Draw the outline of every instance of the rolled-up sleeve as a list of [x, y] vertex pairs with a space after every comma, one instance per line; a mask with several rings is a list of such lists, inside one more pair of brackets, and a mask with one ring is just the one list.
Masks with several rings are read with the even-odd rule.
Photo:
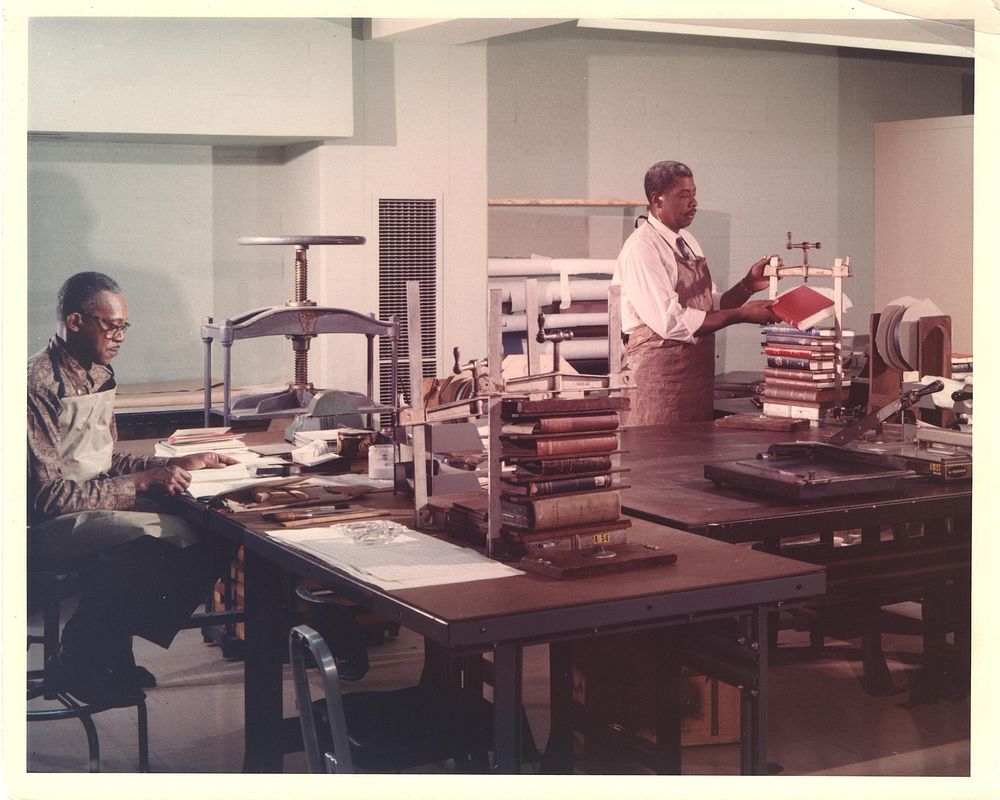
[[694, 340], [696, 332], [704, 322], [706, 311], [682, 306], [676, 293], [677, 263], [668, 248], [660, 249], [651, 241], [634, 236], [623, 248], [616, 265], [615, 281], [622, 286], [623, 331], [629, 333], [643, 323], [662, 338], [690, 342]]

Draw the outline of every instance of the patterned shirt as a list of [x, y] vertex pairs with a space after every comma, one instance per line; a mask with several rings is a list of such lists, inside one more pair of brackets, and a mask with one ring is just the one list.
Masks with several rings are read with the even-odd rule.
[[[61, 438], [59, 418], [63, 406], [62, 398], [69, 394], [91, 394], [113, 386], [113, 372], [110, 367], [98, 364], [85, 368], [69, 353], [63, 340], [56, 335], [50, 341], [46, 349], [32, 356], [27, 363], [27, 459], [28, 517], [32, 524], [63, 514], [96, 509], [129, 510], [136, 507], [136, 491], [130, 473], [167, 465], [168, 458], [135, 457], [125, 453], [114, 453], [109, 471], [90, 480], [74, 481], [63, 478], [59, 447]], [[111, 433], [113, 440], [117, 438], [116, 426], [112, 419]], [[57, 364], [62, 383], [58, 380], [52, 363]]]

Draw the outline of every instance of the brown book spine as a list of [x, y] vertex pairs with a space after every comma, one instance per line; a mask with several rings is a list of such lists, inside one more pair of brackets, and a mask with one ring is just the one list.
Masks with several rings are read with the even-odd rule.
[[503, 522], [514, 527], [542, 530], [567, 527], [583, 523], [606, 522], [616, 520], [621, 516], [621, 504], [620, 493], [616, 491], [605, 491], [582, 495], [576, 495], [565, 497], [547, 497], [531, 499], [526, 502], [502, 501], [501, 505]]
[[803, 401], [822, 403], [834, 401], [834, 389], [802, 389], [765, 385], [764, 396], [767, 399]]
[[539, 475], [569, 475], [577, 473], [606, 472], [612, 468], [611, 456], [589, 456], [583, 457], [547, 460], [534, 460], [521, 462], [517, 466], [518, 470], [523, 470], [524, 474]]
[[[828, 380], [812, 380], [790, 379], [767, 377], [764, 385], [767, 387], [781, 387], [814, 391], [822, 389], [829, 389], [835, 387], [835, 382], [832, 377]], [[841, 385], [844, 389], [850, 387], [851, 383], [851, 379], [842, 379]]]
[[617, 435], [607, 435], [603, 436], [590, 436], [562, 439], [536, 439], [536, 451], [539, 456], [549, 456], [570, 455], [575, 453], [594, 452], [609, 452], [617, 449], [618, 444]]
[[504, 481], [504, 491], [509, 493], [533, 496], [544, 496], [564, 493], [597, 490], [604, 490], [612, 488], [613, 483], [612, 474], [600, 475], [576, 478], [568, 478], [545, 481], [535, 481], [524, 484], [512, 484]]
[[537, 423], [538, 432], [546, 434], [616, 430], [619, 426], [619, 417], [617, 413], [602, 415], [592, 415], [561, 417], [547, 417], [539, 419]]
[[543, 557], [546, 553], [577, 550], [590, 550], [597, 546], [620, 544], [628, 541], [628, 527], [622, 527], [591, 533], [580, 533], [556, 536], [543, 532], [535, 534], [524, 534], [516, 540], [506, 540], [512, 555], [524, 555], [534, 557]]
[[797, 346], [772, 345], [768, 344], [762, 349], [766, 355], [777, 356], [782, 356], [796, 358], [831, 358], [834, 354], [834, 348]]
[[577, 413], [610, 412], [622, 410], [628, 408], [628, 397], [589, 397], [570, 399], [553, 398], [540, 400], [510, 399], [502, 401], [501, 414], [505, 419], [515, 415], [528, 416], [570, 414]]
[[775, 378], [792, 380], [792, 379], [821, 382], [834, 380], [836, 374], [832, 371], [826, 371], [798, 370], [782, 368], [768, 367], [764, 369], [764, 375], [765, 379]]

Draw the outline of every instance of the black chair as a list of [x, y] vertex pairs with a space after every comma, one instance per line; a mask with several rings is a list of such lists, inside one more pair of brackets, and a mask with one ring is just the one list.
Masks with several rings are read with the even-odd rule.
[[[33, 644], [42, 644], [43, 664], [58, 651], [62, 602], [81, 592], [80, 576], [69, 564], [60, 567], [32, 568], [28, 574], [28, 608], [41, 608], [43, 615], [43, 631], [41, 635], [28, 635], [28, 649]], [[82, 703], [70, 694], [56, 690], [46, 684], [43, 669], [28, 669], [27, 676], [27, 702], [35, 705], [27, 709], [27, 722], [36, 722], [69, 719], [79, 719], [84, 728], [88, 743], [90, 772], [100, 772], [100, 748], [98, 735], [92, 716], [116, 706], [97, 703]], [[135, 703], [138, 721], [138, 749], [139, 771], [149, 772], [148, 731], [148, 719], [145, 701], [140, 694]]]
[[[368, 672], [367, 648], [360, 624], [348, 609], [300, 588], [299, 595], [312, 603], [322, 603], [322, 612], [310, 615], [324, 630], [326, 638], [310, 625], [299, 625], [289, 632], [289, 650], [301, 733], [309, 770], [314, 773], [395, 772], [453, 759], [461, 768], [476, 772], [490, 772], [488, 752], [492, 743], [492, 706], [487, 701], [457, 687], [421, 685], [390, 691], [341, 692], [341, 680], [358, 680]], [[319, 667], [326, 697], [312, 701], [307, 668], [309, 662]]]

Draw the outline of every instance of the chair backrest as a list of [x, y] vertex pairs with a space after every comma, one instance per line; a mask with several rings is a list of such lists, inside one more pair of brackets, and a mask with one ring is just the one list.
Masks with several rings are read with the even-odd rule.
[[306, 602], [305, 622], [323, 638], [336, 663], [339, 679], [351, 681], [359, 680], [368, 672], [369, 666], [367, 646], [363, 630], [354, 613], [328, 594], [316, 594], [301, 586], [296, 588], [297, 596]]
[[[298, 625], [291, 630], [289, 636], [289, 650], [295, 694], [307, 763], [311, 773], [353, 773], [354, 768], [336, 662], [324, 638], [314, 629], [306, 625]], [[306, 657], [307, 653], [319, 668], [323, 681], [326, 709], [330, 724], [334, 752], [322, 752], [316, 728], [316, 720], [306, 667]]]

